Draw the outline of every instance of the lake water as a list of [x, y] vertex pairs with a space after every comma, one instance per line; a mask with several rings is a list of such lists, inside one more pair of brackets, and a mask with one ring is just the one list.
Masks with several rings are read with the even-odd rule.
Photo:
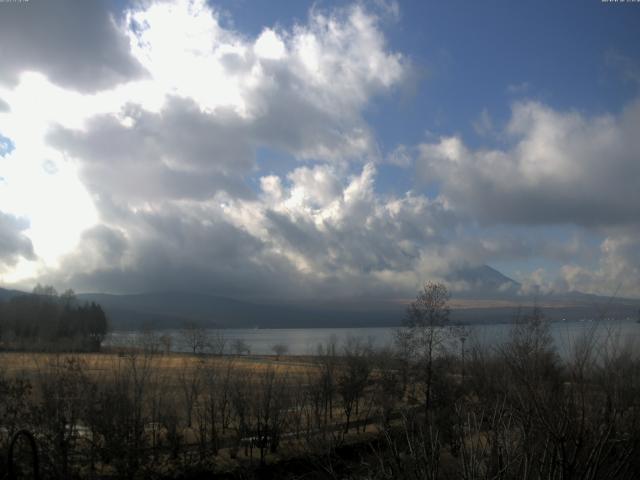
[[[220, 329], [229, 346], [234, 340], [243, 339], [249, 347], [252, 354], [262, 355], [273, 354], [272, 347], [277, 344], [287, 344], [289, 354], [298, 355], [313, 354], [317, 352], [317, 346], [335, 340], [340, 346], [351, 336], [370, 342], [377, 348], [392, 345], [395, 328], [386, 327], [376, 328], [342, 328], [258, 329]], [[599, 338], [615, 338], [623, 344], [629, 342], [640, 345], [640, 324], [626, 319], [626, 321], [576, 322], [559, 322], [550, 324], [551, 334], [560, 354], [567, 352], [578, 338], [593, 329]], [[476, 343], [486, 346], [498, 346], [507, 339], [512, 326], [508, 324], [468, 326], [469, 336], [466, 346]], [[139, 344], [144, 335], [136, 332], [112, 332], [105, 342], [105, 345], [132, 345]], [[172, 338], [172, 351], [189, 351], [180, 330], [166, 330], [155, 335], [169, 334]]]

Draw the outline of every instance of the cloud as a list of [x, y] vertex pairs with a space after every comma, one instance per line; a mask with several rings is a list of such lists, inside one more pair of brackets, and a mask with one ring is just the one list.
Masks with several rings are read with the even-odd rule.
[[387, 50], [384, 36], [378, 27], [378, 18], [357, 5], [327, 13], [317, 9], [311, 10], [307, 24], [297, 24], [289, 32], [266, 28], [254, 41], [221, 26], [218, 12], [201, 0], [150, 3], [146, 8], [129, 10], [126, 15], [129, 35], [134, 55], [148, 70], [154, 82], [172, 95], [193, 100], [204, 113], [215, 116], [219, 110], [234, 112], [247, 121], [244, 133], [256, 142], [285, 150], [302, 159], [349, 159], [372, 154], [374, 150], [370, 131], [362, 116], [362, 111], [375, 95], [390, 90], [402, 82], [411, 66], [400, 54]]
[[640, 225], [608, 228], [606, 232], [606, 236], [600, 245], [600, 254], [595, 266], [590, 268], [574, 262], [569, 262], [564, 265], [559, 276], [561, 281], [571, 290], [608, 295], [637, 297], [640, 290]]
[[[381, 198], [374, 192], [375, 169], [371, 161], [379, 153], [362, 113], [372, 98], [400, 86], [411, 66], [401, 55], [388, 50], [376, 16], [359, 5], [328, 12], [313, 8], [306, 23], [296, 25], [289, 31], [265, 28], [254, 40], [221, 26], [218, 11], [199, 1], [144, 3], [125, 12], [125, 31], [131, 43], [132, 56], [148, 71], [154, 88], [163, 91], [164, 99], [156, 108], [135, 90], [130, 100], [78, 123], [53, 124], [46, 137], [47, 145], [77, 165], [79, 177], [96, 203], [101, 223], [84, 232], [77, 249], [64, 257], [59, 268], [52, 268], [42, 277], [83, 290], [134, 291], [165, 289], [197, 289], [229, 294], [294, 296], [367, 291], [370, 282], [384, 284], [375, 277], [398, 268], [411, 270], [411, 259], [420, 255], [419, 245], [426, 237], [440, 242], [436, 222], [453, 222], [442, 206], [414, 196]], [[256, 150], [283, 151], [306, 164], [281, 175], [261, 175], [257, 192], [250, 179], [258, 170]]]
[[386, 163], [397, 166], [402, 168], [406, 168], [412, 166], [414, 161], [415, 153], [413, 150], [405, 145], [398, 145], [385, 159]]
[[0, 134], [0, 157], [4, 157], [10, 154], [14, 149], [15, 148], [13, 143], [9, 138], [5, 137]]
[[[117, 216], [112, 215], [113, 224], [100, 226], [85, 232], [78, 249], [64, 258], [59, 269], [52, 270], [44, 277], [55, 283], [105, 291], [123, 291], [178, 290], [213, 291], [219, 294], [263, 297], [276, 295], [280, 298], [320, 298], [395, 292], [410, 295], [422, 280], [438, 269], [445, 273], [445, 260], [440, 260], [435, 268], [429, 259], [434, 251], [446, 248], [446, 237], [457, 221], [440, 203], [421, 196], [383, 197], [374, 192], [375, 168], [369, 163], [357, 174], [348, 175], [338, 166], [326, 163], [309, 167], [298, 167], [284, 178], [273, 175], [262, 177], [260, 193], [254, 198], [238, 198], [219, 191], [210, 201], [194, 200], [176, 202], [171, 199]], [[397, 283], [400, 271], [403, 279]]]
[[125, 125], [114, 115], [102, 115], [90, 119], [84, 130], [74, 130], [58, 127], [52, 130], [48, 136], [49, 144], [77, 159], [80, 165], [80, 175], [84, 184], [103, 201], [111, 200], [124, 205], [135, 207], [161, 200], [200, 199], [207, 198], [220, 189], [246, 196], [248, 190], [241, 180], [254, 166], [253, 143], [244, 135], [245, 121], [232, 111], [218, 111], [216, 115], [205, 115], [192, 101], [174, 98], [169, 100], [160, 113], [152, 113], [136, 107], [127, 108], [127, 115], [133, 123]]
[[493, 121], [487, 109], [485, 107], [481, 112], [477, 119], [472, 124], [475, 131], [478, 135], [483, 136], [487, 136], [491, 135], [494, 130], [494, 126]]
[[[429, 275], [423, 270], [432, 268], [430, 262], [422, 259], [431, 256], [429, 250], [441, 249], [458, 220], [440, 202], [409, 194], [400, 197], [379, 195], [375, 190], [376, 170], [372, 163], [365, 165], [359, 173], [346, 176], [329, 163], [312, 167], [300, 167], [287, 175], [287, 182], [273, 176], [264, 178], [262, 184], [263, 201], [249, 202], [243, 201], [229, 207], [227, 213], [231, 221], [249, 228], [250, 232], [261, 240], [268, 251], [286, 258], [308, 284], [321, 293], [335, 296], [388, 294], [392, 292], [413, 292], [418, 284]], [[404, 277], [401, 282], [392, 282], [391, 277]]]
[[619, 115], [607, 115], [588, 117], [575, 112], [559, 112], [537, 102], [515, 103], [505, 133], [511, 142], [511, 147], [502, 149], [469, 149], [460, 137], [443, 137], [438, 142], [421, 144], [421, 155], [417, 165], [418, 173], [424, 182], [437, 184], [442, 194], [455, 210], [468, 214], [488, 224], [497, 223], [535, 225], [571, 224], [590, 227], [637, 224], [639, 217], [640, 191], [637, 187], [640, 183], [640, 102], [636, 101], [627, 106]]
[[[537, 102], [526, 101], [513, 104], [511, 117], [502, 135], [508, 146], [490, 149], [468, 147], [459, 136], [443, 137], [437, 141], [420, 145], [420, 155], [415, 169], [424, 183], [436, 185], [444, 202], [460, 216], [479, 221], [482, 229], [473, 245], [464, 252], [467, 259], [482, 261], [513, 259], [540, 259], [559, 263], [559, 270], [551, 271], [541, 268], [521, 275], [524, 292], [579, 291], [610, 294], [617, 290], [618, 294], [637, 297], [640, 290], [640, 261], [638, 257], [640, 232], [640, 121], [640, 102], [634, 100], [618, 114], [589, 116], [576, 112], [562, 112]], [[553, 232], [554, 228], [573, 228], [572, 238], [560, 240]], [[492, 240], [491, 229], [507, 229], [507, 238]], [[601, 249], [594, 251], [593, 244], [599, 239]]]
[[377, 27], [377, 18], [357, 6], [327, 14], [313, 9], [307, 25], [296, 25], [289, 33], [266, 29], [253, 41], [221, 26], [216, 12], [202, 1], [153, 2], [142, 8], [126, 12], [128, 35], [133, 46], [133, 54], [149, 71], [155, 86], [164, 88], [165, 102], [157, 111], [147, 109], [134, 98], [117, 110], [90, 117], [79, 129], [54, 125], [47, 136], [48, 144], [78, 161], [83, 182], [99, 199], [136, 207], [161, 199], [207, 199], [220, 190], [236, 196], [250, 195], [244, 180], [256, 167], [255, 152], [258, 147], [284, 151], [301, 160], [360, 160], [377, 152], [361, 111], [375, 94], [389, 90], [401, 82], [408, 65], [399, 54], [386, 51], [384, 37]]
[[205, 220], [184, 210], [169, 207], [161, 212], [138, 212], [127, 221], [121, 221], [118, 226], [99, 226], [85, 233], [77, 250], [62, 259], [61, 268], [52, 271], [44, 277], [58, 284], [81, 286], [85, 290], [120, 292], [134, 292], [176, 290], [206, 291], [227, 294], [241, 291], [246, 294], [255, 293], [258, 282], [268, 291], [267, 275], [253, 259], [260, 246], [260, 242], [222, 219], [211, 215]]
[[28, 4], [6, 5], [0, 17], [0, 44], [2, 48], [2, 67], [0, 71], [0, 83], [15, 85], [18, 81], [21, 72], [35, 70], [45, 73], [55, 84], [85, 92], [94, 92], [142, 76], [144, 71], [140, 64], [131, 57], [128, 41], [108, 9], [108, 4], [105, 0], [86, 1], [60, 0], [54, 1], [32, 0]]
[[[484, 263], [551, 258], [565, 266], [558, 272], [534, 271], [527, 286], [542, 281], [564, 288], [597, 289], [613, 279], [637, 273], [638, 171], [640, 104], [634, 103], [617, 115], [588, 116], [574, 112], [561, 112], [537, 102], [515, 102], [505, 132], [499, 133], [485, 110], [476, 124], [481, 134], [495, 133], [502, 147], [471, 148], [457, 135], [416, 146], [400, 145], [383, 159], [365, 113], [377, 96], [397, 94], [416, 73], [407, 58], [388, 47], [379, 17], [362, 4], [332, 10], [312, 9], [307, 20], [286, 29], [271, 25], [252, 38], [221, 22], [221, 13], [203, 0], [133, 2], [117, 19], [111, 16], [104, 3], [81, 4], [86, 24], [76, 30], [58, 19], [41, 28], [53, 46], [25, 46], [21, 56], [10, 57], [1, 80], [13, 85], [0, 91], [8, 106], [0, 114], [0, 128], [16, 145], [0, 166], [7, 185], [0, 195], [17, 210], [0, 218], [0, 232], [7, 231], [8, 247], [0, 251], [0, 263], [10, 267], [23, 258], [40, 262], [34, 280], [86, 290], [117, 292], [188, 290], [247, 297], [308, 298], [412, 296], [422, 280], [448, 280], [456, 292], [469, 291], [478, 282], [465, 280], [461, 272], [477, 272]], [[389, 195], [377, 176], [384, 162], [402, 167], [437, 188]], [[555, 234], [568, 226], [603, 242], [595, 268], [587, 269], [587, 242], [579, 235]], [[63, 235], [51, 227], [73, 218], [83, 220], [66, 224], [64, 243], [47, 253], [45, 249]], [[32, 3], [36, 11], [62, 9], [67, 3]], [[388, 1], [380, 9], [397, 19], [397, 3]], [[42, 196], [25, 195], [21, 185], [36, 185]], [[31, 209], [29, 236], [20, 206]], [[94, 25], [85, 46], [75, 36]], [[47, 103], [33, 106], [32, 97], [45, 94]], [[0, 40], [17, 32], [0, 29]]]
[[587, 250], [583, 254], [571, 255], [568, 250], [562, 257], [563, 262], [557, 271], [543, 268], [522, 275], [522, 294], [542, 294], [568, 292], [578, 292], [609, 296], [616, 298], [637, 298], [640, 291], [640, 235], [640, 229], [637, 225], [631, 227], [614, 227], [605, 229], [605, 237], [597, 248], [588, 250], [589, 260], [585, 259]]
[[0, 272], [15, 265], [21, 257], [30, 260], [35, 260], [35, 256], [32, 244], [30, 240], [23, 232], [28, 229], [29, 225], [25, 219], [13, 216], [0, 211]]

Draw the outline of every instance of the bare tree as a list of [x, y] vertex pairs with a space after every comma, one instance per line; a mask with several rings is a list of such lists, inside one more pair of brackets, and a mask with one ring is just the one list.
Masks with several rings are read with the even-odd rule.
[[171, 351], [172, 343], [172, 339], [171, 335], [167, 334], [164, 334], [159, 337], [159, 341], [161, 345], [163, 350], [163, 354], [168, 355]]
[[231, 412], [230, 419], [230, 425], [234, 432], [234, 444], [230, 451], [230, 455], [235, 458], [244, 438], [251, 432], [250, 403], [251, 394], [250, 393], [250, 380], [247, 375], [239, 375], [233, 377], [230, 382], [229, 389], [229, 403]]
[[233, 376], [233, 361], [231, 358], [222, 366], [212, 362], [204, 365], [201, 371], [203, 388], [202, 399], [202, 407], [199, 411], [200, 413], [199, 426], [201, 439], [205, 443], [210, 443], [212, 454], [217, 455], [220, 444], [221, 433], [224, 434], [229, 422], [229, 401], [231, 380]]
[[151, 384], [153, 355], [149, 352], [140, 355], [134, 350], [131, 354], [117, 359], [112, 366], [112, 379], [101, 383], [98, 394], [98, 409], [91, 415], [92, 428], [103, 440], [101, 444], [101, 451], [104, 462], [113, 465], [121, 478], [132, 478], [146, 462], [145, 452], [147, 445], [147, 437], [145, 433], [145, 425], [148, 419], [146, 412], [146, 401], [149, 396], [149, 388]]
[[34, 418], [41, 426], [41, 430], [45, 437], [44, 450], [48, 455], [57, 474], [65, 478], [72, 475], [72, 467], [70, 461], [78, 440], [77, 427], [82, 416], [82, 407], [84, 403], [81, 398], [84, 390], [86, 381], [80, 359], [76, 357], [64, 358], [60, 356], [54, 356], [45, 367], [39, 369], [38, 376], [41, 402], [34, 410]]
[[346, 421], [344, 429], [345, 433], [349, 433], [350, 423], [353, 415], [358, 416], [360, 411], [360, 403], [372, 369], [371, 347], [365, 344], [355, 337], [349, 337], [344, 348], [344, 363], [340, 371], [338, 379], [338, 391], [342, 399], [342, 403]]
[[244, 339], [239, 338], [234, 340], [233, 341], [231, 345], [231, 346], [236, 355], [250, 354], [250, 348], [249, 346]]
[[411, 370], [411, 362], [414, 356], [414, 344], [412, 330], [405, 327], [395, 329], [394, 334], [394, 347], [395, 356], [398, 362], [398, 367], [401, 380], [402, 396], [406, 393], [409, 385], [409, 378]]
[[449, 316], [450, 312], [449, 303], [450, 295], [447, 288], [443, 283], [427, 282], [412, 303], [408, 306], [404, 323], [405, 339], [411, 343], [411, 351], [418, 355], [420, 362], [424, 364], [423, 372], [424, 376], [425, 398], [424, 405], [427, 413], [431, 405], [432, 390], [434, 373], [434, 361], [438, 353], [442, 351], [446, 339], [450, 336], [448, 330], [444, 328], [449, 324]]
[[288, 352], [289, 348], [287, 344], [281, 343], [279, 343], [272, 346], [271, 349], [276, 355], [277, 356], [277, 360], [280, 360], [280, 357], [284, 355]]
[[184, 409], [186, 417], [186, 424], [188, 428], [192, 428], [193, 412], [198, 400], [202, 387], [202, 378], [201, 371], [203, 367], [202, 362], [197, 362], [194, 367], [186, 358], [178, 374], [178, 379], [184, 402]]
[[374, 388], [371, 401], [374, 402], [381, 420], [381, 425], [385, 428], [389, 426], [393, 414], [396, 406], [403, 397], [404, 389], [400, 376], [402, 375], [402, 367], [398, 368], [398, 363], [394, 352], [387, 349], [383, 349], [374, 353], [372, 357], [373, 366], [375, 370]]
[[145, 325], [137, 338], [138, 343], [140, 348], [147, 354], [154, 355], [160, 352], [161, 344], [160, 338], [157, 333], [150, 325]]
[[258, 374], [256, 387], [250, 399], [250, 409], [252, 421], [252, 441], [259, 450], [261, 464], [264, 464], [265, 454], [269, 447], [272, 453], [277, 452], [284, 424], [287, 401], [286, 388], [286, 377], [277, 374], [273, 368], [270, 367]]
[[71, 308], [77, 306], [78, 302], [75, 292], [71, 289], [66, 289], [60, 296], [60, 300], [64, 308]]
[[322, 344], [318, 345], [317, 354], [317, 359], [320, 369], [320, 375], [318, 379], [320, 385], [323, 408], [324, 412], [323, 424], [326, 428], [329, 419], [333, 419], [333, 401], [336, 390], [337, 351], [337, 338], [333, 337], [324, 345]]
[[207, 346], [207, 334], [206, 329], [196, 322], [185, 322], [181, 331], [180, 334], [183, 341], [186, 346], [194, 355], [203, 353]]
[[[31, 393], [33, 388], [31, 382], [25, 378], [8, 378], [0, 369], [0, 417], [2, 420], [2, 426], [6, 434], [0, 435], [0, 449], [5, 455], [9, 447], [9, 440], [17, 431], [26, 426], [31, 402]], [[0, 475], [3, 473], [0, 465]]]
[[208, 346], [211, 351], [214, 355], [221, 356], [223, 355], [227, 346], [227, 339], [221, 329], [215, 329], [208, 337]]

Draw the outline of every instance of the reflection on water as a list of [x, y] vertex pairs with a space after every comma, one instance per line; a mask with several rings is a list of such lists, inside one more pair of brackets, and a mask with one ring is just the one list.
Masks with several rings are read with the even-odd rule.
[[[287, 344], [289, 354], [300, 355], [315, 354], [319, 345], [335, 340], [340, 346], [348, 337], [356, 337], [369, 341], [378, 348], [392, 345], [394, 328], [386, 327], [373, 328], [259, 329], [226, 329], [222, 331], [229, 346], [235, 339], [243, 339], [249, 346], [253, 355], [273, 354], [272, 347], [277, 344]], [[559, 353], [564, 354], [570, 351], [576, 340], [587, 333], [593, 332], [599, 339], [608, 338], [617, 340], [623, 343], [640, 341], [640, 324], [632, 321], [603, 321], [601, 322], [559, 322], [551, 324], [551, 333]], [[481, 345], [491, 347], [498, 346], [508, 338], [511, 326], [507, 324], [496, 324], [492, 325], [477, 325], [467, 327], [469, 334], [466, 349], [475, 343]], [[139, 343], [142, 334], [134, 332], [113, 332], [105, 342], [105, 345], [130, 345]], [[190, 351], [178, 330], [167, 330], [157, 334], [172, 336], [172, 351]]]

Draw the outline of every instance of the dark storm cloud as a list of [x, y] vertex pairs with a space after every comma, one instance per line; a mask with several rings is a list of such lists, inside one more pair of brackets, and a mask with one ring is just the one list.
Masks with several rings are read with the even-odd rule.
[[[100, 208], [103, 218], [114, 225], [97, 227], [85, 233], [77, 251], [65, 258], [60, 269], [50, 274], [48, 281], [88, 290], [124, 292], [129, 291], [184, 290], [214, 292], [225, 295], [261, 297], [276, 295], [283, 299], [320, 296], [366, 295], [385, 290], [386, 281], [375, 277], [379, 272], [409, 271], [409, 284], [394, 285], [393, 291], [412, 292], [416, 277], [411, 277], [426, 244], [441, 245], [452, 221], [440, 205], [421, 198], [406, 197], [385, 202], [373, 192], [374, 169], [370, 166], [339, 188], [322, 181], [320, 171], [333, 171], [333, 166], [314, 167], [315, 176], [311, 178], [299, 171], [291, 175], [292, 186], [284, 192], [280, 202], [269, 206], [257, 199], [249, 200], [229, 197], [226, 193], [216, 194], [210, 202], [159, 200], [138, 210], [110, 205]], [[307, 196], [300, 204], [288, 203], [306, 186]], [[303, 166], [300, 170], [313, 170]]]
[[277, 258], [268, 259], [263, 242], [225, 221], [213, 213], [206, 222], [189, 214], [189, 210], [169, 209], [156, 213], [140, 213], [131, 219], [132, 224], [122, 224], [129, 230], [126, 239], [119, 229], [100, 227], [86, 234], [78, 250], [63, 260], [63, 268], [51, 276], [52, 280], [71, 285], [82, 285], [85, 290], [114, 291], [164, 291], [168, 290], [210, 292], [221, 294], [235, 294], [242, 292], [248, 295], [267, 294], [283, 294], [294, 287], [296, 274], [288, 262]]
[[20, 257], [30, 260], [35, 260], [35, 256], [32, 244], [29, 238], [21, 233], [29, 227], [28, 221], [24, 219], [18, 218], [0, 211], [0, 272], [3, 266], [8, 266], [15, 265]]
[[104, 0], [31, 0], [23, 3], [4, 2], [0, 15], [0, 82], [12, 84], [16, 83], [20, 73], [26, 70], [35, 70], [43, 73], [55, 84], [85, 92], [93, 92], [144, 75], [143, 68], [130, 56], [128, 39], [118, 29], [108, 9], [108, 2]]
[[108, 227], [104, 225], [99, 225], [84, 232], [80, 241], [80, 248], [87, 252], [91, 252], [91, 256], [99, 257], [104, 263], [115, 265], [121, 260], [128, 247], [128, 242], [124, 234], [119, 230]]
[[218, 112], [215, 116], [202, 113], [191, 101], [171, 99], [161, 113], [151, 113], [132, 107], [127, 108], [127, 114], [134, 123], [131, 127], [124, 126], [114, 115], [103, 115], [90, 120], [85, 130], [75, 131], [58, 127], [51, 132], [48, 138], [50, 144], [81, 160], [81, 175], [84, 183], [95, 193], [103, 197], [110, 197], [116, 202], [132, 203], [174, 199], [203, 199], [222, 189], [240, 197], [251, 194], [242, 179], [254, 165], [254, 154], [250, 144], [242, 134], [243, 122], [234, 112]]
[[325, 250], [326, 246], [322, 237], [318, 234], [318, 230], [310, 221], [302, 219], [296, 221], [289, 216], [283, 213], [268, 210], [265, 214], [270, 236], [277, 239], [289, 248], [296, 250], [304, 255], [317, 256], [318, 253]]

